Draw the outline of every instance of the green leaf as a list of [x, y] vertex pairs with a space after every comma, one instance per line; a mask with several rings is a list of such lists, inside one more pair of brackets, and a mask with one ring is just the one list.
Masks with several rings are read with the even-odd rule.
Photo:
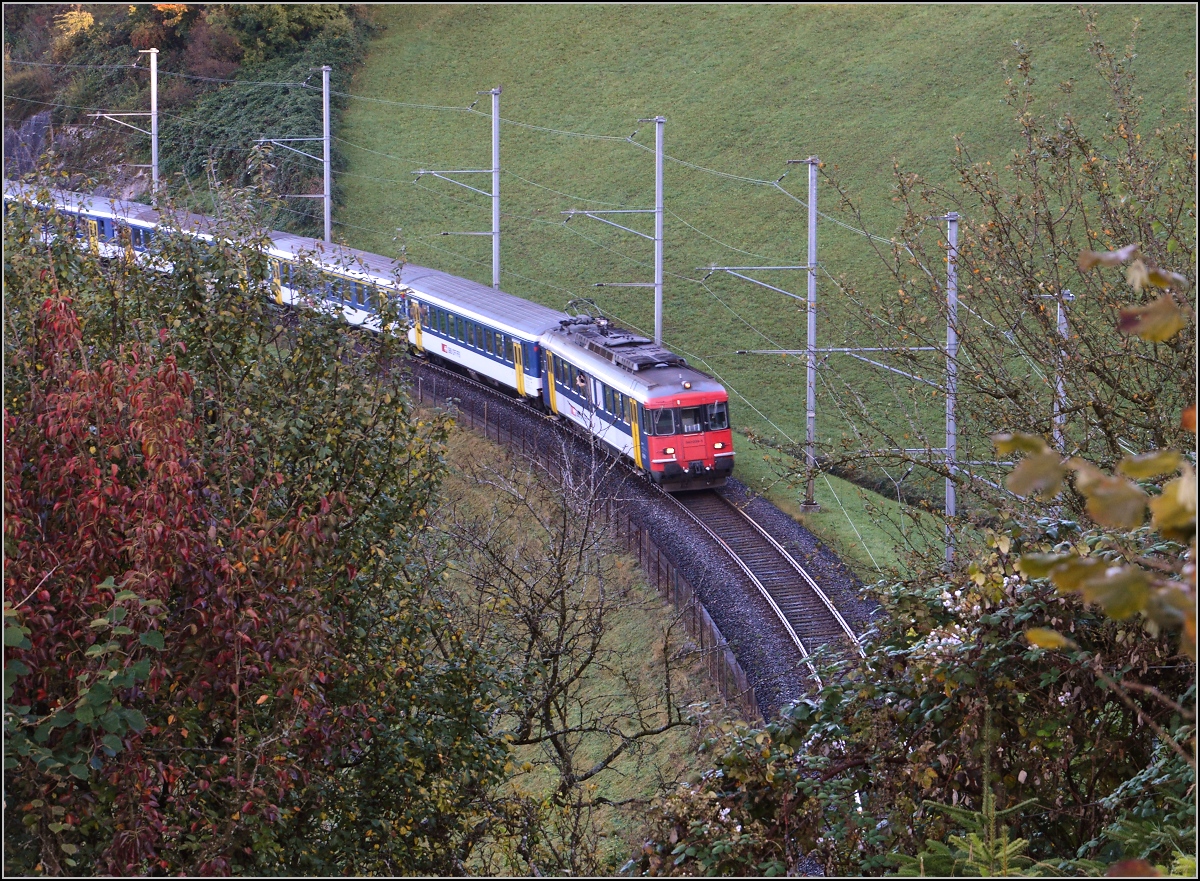
[[27, 629], [19, 625], [7, 624], [4, 630], [4, 647], [30, 648], [31, 646], [27, 639]]
[[89, 771], [86, 765], [82, 764], [72, 764], [69, 769], [69, 773], [79, 779], [86, 780], [89, 775]]
[[135, 709], [127, 709], [122, 712], [130, 728], [138, 732], [142, 731], [146, 726], [146, 721], [141, 712]]
[[94, 710], [91, 706], [85, 704], [77, 705], [75, 712], [75, 717], [77, 721], [86, 725], [92, 723], [95, 717]]
[[140, 636], [140, 643], [160, 651], [165, 649], [164, 639], [161, 631], [156, 630], [144, 631]]
[[112, 734], [108, 734], [101, 738], [101, 741], [104, 746], [114, 754], [120, 751], [123, 747], [123, 743], [120, 738]]

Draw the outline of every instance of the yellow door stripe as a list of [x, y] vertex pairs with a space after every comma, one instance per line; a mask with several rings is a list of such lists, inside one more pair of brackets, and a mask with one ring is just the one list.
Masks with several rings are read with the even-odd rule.
[[631, 421], [633, 449], [635, 464], [639, 470], [643, 468], [643, 463], [640, 446], [640, 437], [638, 412], [638, 406], [636, 402], [630, 401], [631, 411], [630, 417]]
[[418, 350], [423, 350], [423, 331], [421, 309], [420, 304], [415, 301], [410, 299], [410, 313], [414, 324], [415, 340], [415, 344]]
[[547, 363], [546, 375], [543, 380], [547, 385], [549, 392], [549, 397], [551, 412], [557, 415], [559, 411], [557, 408], [555, 379], [553, 355], [547, 351], [546, 357]]
[[516, 376], [516, 385], [519, 395], [525, 396], [525, 382], [521, 341], [514, 339], [514, 357]]

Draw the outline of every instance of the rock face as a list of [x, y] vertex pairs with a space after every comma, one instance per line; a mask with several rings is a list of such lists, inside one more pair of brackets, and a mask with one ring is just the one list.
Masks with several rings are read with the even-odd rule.
[[56, 169], [70, 168], [73, 174], [65, 188], [89, 193], [94, 196], [127, 200], [142, 199], [150, 194], [150, 175], [146, 167], [126, 164], [124, 152], [116, 150], [110, 134], [95, 126], [52, 126], [50, 111], [44, 111], [24, 120], [19, 126], [4, 129], [4, 175], [6, 179], [13, 179], [36, 171], [46, 152], [53, 146], [59, 154], [54, 164]]
[[16, 128], [5, 128], [4, 135], [5, 176], [10, 178], [29, 173], [35, 170], [39, 158], [48, 146], [52, 137], [50, 123], [51, 115], [48, 109], [26, 119]]

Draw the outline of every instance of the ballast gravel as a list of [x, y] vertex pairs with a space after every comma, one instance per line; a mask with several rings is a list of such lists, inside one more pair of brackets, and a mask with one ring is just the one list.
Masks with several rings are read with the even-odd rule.
[[[785, 705], [804, 696], [813, 685], [798, 652], [764, 598], [717, 544], [698, 531], [679, 507], [630, 470], [618, 469], [608, 475], [614, 500], [649, 532], [652, 539], [694, 589], [748, 676], [764, 718], [771, 719]], [[565, 452], [577, 463], [592, 461], [591, 446], [583, 436], [565, 432], [557, 421], [517, 405], [510, 397], [414, 362], [413, 378], [419, 377], [427, 401], [436, 382], [438, 404], [459, 410], [460, 424], [469, 428], [474, 411], [477, 430], [482, 430], [483, 401], [487, 402], [488, 435], [521, 450], [539, 450], [543, 458]], [[796, 521], [732, 477], [723, 491], [729, 499], [740, 505], [809, 571], [855, 630], [861, 634], [878, 612], [878, 606], [863, 597], [861, 583], [828, 547]]]

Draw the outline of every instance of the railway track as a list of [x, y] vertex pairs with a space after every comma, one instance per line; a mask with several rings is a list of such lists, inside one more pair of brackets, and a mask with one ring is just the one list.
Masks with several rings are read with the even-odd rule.
[[818, 687], [822, 684], [809, 655], [820, 646], [827, 645], [838, 651], [850, 650], [862, 657], [863, 652], [853, 629], [811, 575], [772, 536], [741, 509], [714, 489], [670, 496], [691, 518], [695, 523], [724, 549], [761, 593], [775, 612], [799, 651]]
[[[725, 552], [766, 600], [801, 657], [817, 687], [821, 687], [821, 681], [810, 656], [820, 646], [829, 646], [836, 652], [850, 651], [862, 657], [863, 652], [853, 629], [810, 573], [765, 530], [744, 511], [715, 489], [674, 495], [664, 492], [660, 493]], [[437, 375], [472, 388], [497, 404], [543, 420], [547, 417], [535, 408], [479, 381], [424, 361], [413, 374], [423, 373], [427, 381]], [[463, 415], [473, 423], [474, 418], [469, 407]], [[504, 442], [498, 431], [496, 441]]]

